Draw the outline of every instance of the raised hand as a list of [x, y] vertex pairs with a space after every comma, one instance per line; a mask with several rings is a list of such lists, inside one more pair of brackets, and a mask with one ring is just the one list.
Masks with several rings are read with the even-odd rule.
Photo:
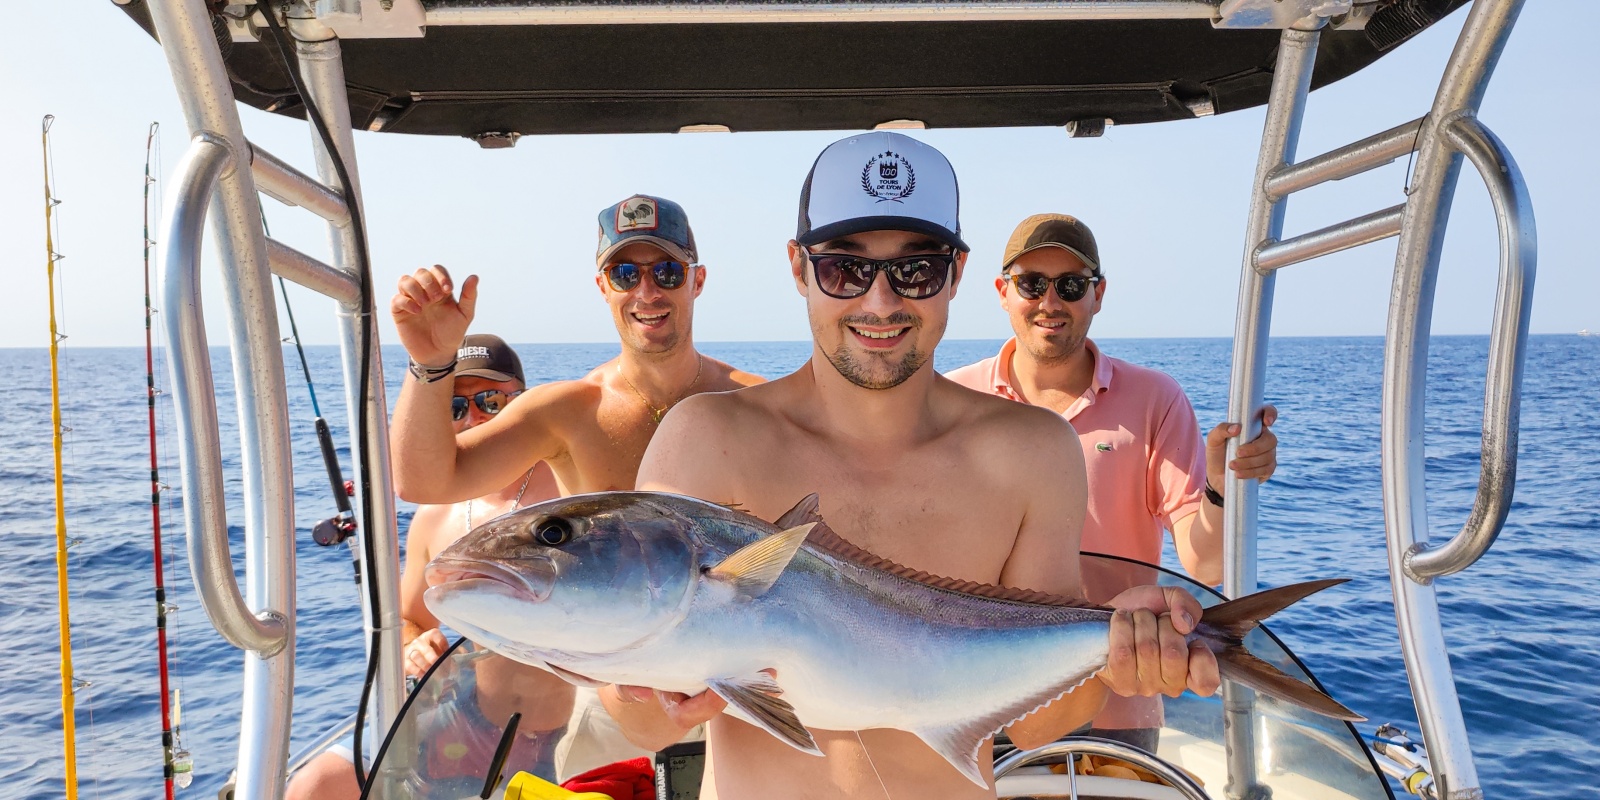
[[441, 367], [451, 362], [473, 318], [477, 297], [478, 276], [468, 276], [462, 284], [459, 300], [455, 297], [455, 288], [448, 271], [442, 266], [436, 265], [430, 268], [420, 269], [400, 279], [397, 293], [391, 301], [391, 313], [401, 341], [413, 361], [426, 366]]
[[1187, 642], [1187, 635], [1194, 630], [1203, 612], [1197, 600], [1181, 588], [1153, 586], [1133, 587], [1117, 595], [1108, 605], [1117, 610], [1111, 622], [1109, 663], [1099, 674], [1100, 680], [1120, 696], [1152, 696], [1162, 693], [1175, 698], [1189, 688], [1204, 697], [1214, 693], [1221, 683], [1214, 654], [1201, 641]]

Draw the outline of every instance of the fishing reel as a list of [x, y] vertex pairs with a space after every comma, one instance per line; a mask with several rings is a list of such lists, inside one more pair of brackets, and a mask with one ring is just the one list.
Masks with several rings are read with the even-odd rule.
[[[356, 532], [355, 518], [348, 499], [354, 495], [355, 488], [352, 481], [342, 480], [330, 469], [330, 480], [334, 483], [336, 504], [339, 512], [334, 516], [316, 523], [312, 529], [312, 538], [320, 546], [330, 546], [344, 543]], [[321, 427], [319, 434], [326, 428]], [[320, 417], [317, 422], [322, 423]]]
[[353, 514], [346, 512], [318, 522], [312, 528], [312, 538], [320, 546], [330, 546], [344, 543], [356, 532], [356, 526]]

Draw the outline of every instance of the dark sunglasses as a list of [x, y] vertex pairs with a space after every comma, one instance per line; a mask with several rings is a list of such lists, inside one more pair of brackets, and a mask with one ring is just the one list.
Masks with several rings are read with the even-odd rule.
[[630, 291], [639, 285], [645, 272], [649, 272], [657, 286], [663, 290], [674, 290], [684, 285], [689, 269], [693, 267], [677, 261], [665, 261], [648, 265], [629, 263], [621, 263], [608, 266], [603, 269], [609, 284], [615, 291], [622, 292]]
[[461, 421], [466, 417], [469, 409], [469, 402], [476, 404], [481, 411], [491, 416], [496, 415], [506, 407], [512, 399], [521, 394], [522, 390], [507, 393], [500, 390], [487, 390], [475, 394], [470, 397], [460, 396], [452, 396], [452, 420]]
[[879, 271], [883, 272], [892, 290], [901, 297], [914, 300], [924, 299], [937, 295], [944, 286], [955, 260], [954, 254], [925, 254], [886, 260], [877, 260], [842, 254], [817, 254], [808, 252], [807, 256], [813, 266], [819, 288], [826, 294], [837, 299], [849, 299], [862, 296], [869, 290]]
[[1099, 275], [1089, 276], [1075, 273], [1063, 274], [1052, 279], [1039, 273], [1025, 272], [1027, 273], [1010, 273], [1006, 277], [1016, 288], [1020, 297], [1029, 300], [1037, 300], [1043, 297], [1049, 286], [1053, 284], [1056, 292], [1063, 302], [1074, 302], [1083, 298], [1092, 286], [1102, 281]]

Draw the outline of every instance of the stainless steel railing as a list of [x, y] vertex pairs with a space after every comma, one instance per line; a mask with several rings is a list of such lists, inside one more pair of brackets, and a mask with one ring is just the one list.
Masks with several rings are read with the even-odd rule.
[[[245, 650], [236, 796], [252, 800], [283, 796], [292, 704], [295, 611], [294, 506], [287, 400], [272, 271], [338, 300], [351, 430], [356, 430], [356, 377], [365, 362], [373, 390], [365, 400], [371, 421], [365, 446], [374, 459], [370, 498], [358, 495], [356, 503], [372, 503], [374, 526], [357, 534], [371, 537], [378, 563], [362, 565], [378, 577], [382, 615], [369, 615], [369, 626], [379, 630], [379, 679], [372, 716], [373, 730], [387, 730], [404, 691], [399, 662], [397, 592], [398, 539], [388, 473], [386, 415], [376, 337], [366, 354], [357, 345], [361, 317], [359, 281], [345, 231], [352, 229], [350, 212], [340, 188], [312, 179], [246, 142], [205, 0], [151, 0], [149, 8], [190, 132], [196, 139], [168, 193], [172, 219], [162, 249], [185, 498], [186, 523], [195, 582], [209, 619], [228, 641]], [[244, 506], [245, 588], [239, 591], [229, 547], [216, 408], [200, 297], [199, 264], [201, 222], [210, 220], [222, 270], [240, 435]], [[334, 267], [264, 236], [257, 188], [327, 219], [337, 243]], [[342, 151], [351, 160], [348, 116], [335, 41], [330, 64], [313, 75], [314, 90], [327, 115], [341, 117]]]
[[[1481, 556], [1501, 529], [1514, 482], [1518, 399], [1534, 266], [1532, 213], [1514, 161], [1474, 117], [1522, 4], [1522, 0], [1478, 0], [1471, 8], [1420, 136], [1415, 168], [1396, 259], [1383, 374], [1382, 464], [1388, 553], [1400, 640], [1424, 741], [1430, 755], [1440, 798], [1481, 798], [1481, 791], [1446, 649], [1432, 577], [1464, 569]], [[1488, 182], [1500, 231], [1501, 271], [1486, 392], [1482, 470], [1475, 509], [1462, 533], [1438, 550], [1423, 550], [1428, 534], [1423, 437], [1428, 334], [1446, 224], [1464, 150]]]
[[[1473, 115], [1459, 111], [1440, 124], [1444, 146], [1467, 157], [1484, 179], [1494, 211], [1499, 235], [1499, 276], [1486, 383], [1479, 483], [1470, 517], [1456, 536], [1435, 549], [1420, 541], [1410, 547], [1404, 563], [1406, 576], [1419, 584], [1466, 569], [1490, 548], [1502, 528], [1512, 500], [1516, 474], [1521, 385], [1536, 268], [1536, 233], [1532, 205], [1519, 169], [1506, 147]], [[1413, 338], [1427, 333], [1414, 325], [1402, 333]], [[1395, 466], [1402, 469], [1409, 464], [1400, 459]]]
[[[1441, 798], [1482, 797], [1448, 661], [1431, 580], [1465, 569], [1485, 553], [1503, 527], [1514, 489], [1520, 390], [1535, 267], [1535, 236], [1532, 209], [1520, 173], [1505, 146], [1475, 118], [1484, 90], [1524, 0], [1477, 0], [1471, 9], [1428, 115], [1306, 161], [1293, 164], [1294, 148], [1316, 47], [1318, 19], [1283, 33], [1250, 211], [1236, 328], [1229, 419], [1245, 426], [1228, 451], [1258, 435], [1274, 276], [1282, 267], [1398, 234], [1399, 238], [1385, 355], [1382, 448], [1385, 520], [1400, 639], [1425, 741], [1432, 755]], [[1428, 547], [1424, 472], [1423, 431], [1428, 331], [1445, 223], [1463, 155], [1478, 169], [1488, 187], [1500, 235], [1500, 271], [1486, 388], [1480, 480], [1474, 507], [1460, 533], [1439, 548]], [[1292, 193], [1379, 167], [1415, 150], [1416, 168], [1406, 202], [1290, 239], [1280, 239], [1285, 200]], [[1230, 476], [1225, 524], [1225, 591], [1234, 597], [1254, 590], [1257, 499], [1254, 482]], [[1255, 797], [1258, 760], [1253, 741], [1255, 716], [1248, 690], [1225, 685], [1230, 798]]]
[[167, 336], [176, 416], [185, 422], [177, 427], [188, 551], [194, 585], [203, 609], [223, 639], [238, 648], [270, 657], [283, 649], [291, 632], [284, 617], [270, 610], [252, 612], [240, 591], [234, 571], [229, 542], [219, 426], [201, 296], [200, 255], [206, 211], [219, 178], [234, 165], [234, 157], [225, 140], [211, 132], [199, 131], [181, 160], [165, 201], [171, 210], [161, 242], [159, 261], [163, 308], [168, 315]]

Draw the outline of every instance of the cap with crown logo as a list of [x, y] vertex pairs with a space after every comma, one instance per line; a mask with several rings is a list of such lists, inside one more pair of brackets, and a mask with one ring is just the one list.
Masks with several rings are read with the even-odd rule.
[[876, 130], [834, 142], [821, 152], [807, 177], [801, 193], [796, 242], [808, 246], [871, 230], [899, 230], [927, 234], [963, 251], [970, 249], [960, 237], [958, 185], [954, 171], [945, 156], [932, 146], [902, 134]]
[[626, 245], [638, 242], [647, 242], [660, 248], [673, 258], [691, 264], [698, 262], [696, 244], [685, 211], [679, 204], [662, 198], [645, 195], [634, 195], [599, 212], [599, 242], [597, 250], [597, 264], [604, 264], [612, 254]]

